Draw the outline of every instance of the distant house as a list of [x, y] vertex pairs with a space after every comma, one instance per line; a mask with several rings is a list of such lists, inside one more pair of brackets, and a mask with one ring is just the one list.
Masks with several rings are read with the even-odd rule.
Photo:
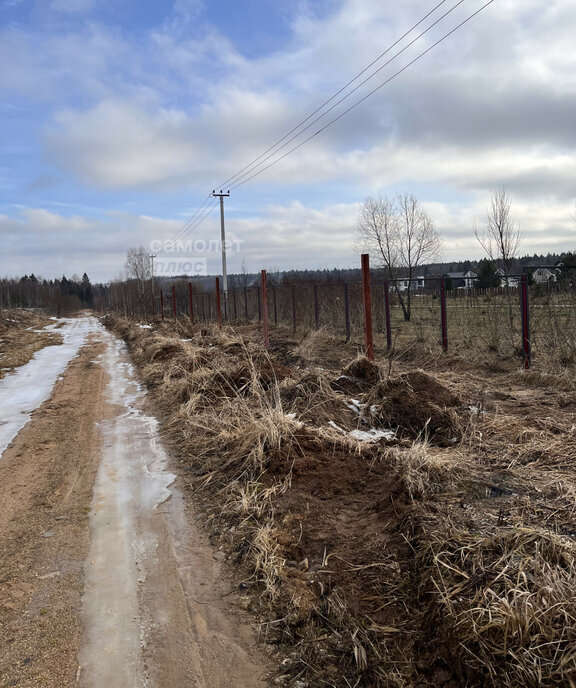
[[518, 288], [520, 281], [520, 277], [516, 275], [510, 275], [506, 280], [505, 274], [502, 268], [498, 268], [496, 272], [497, 276], [500, 278], [500, 286], [504, 287], [508, 286], [514, 288]]
[[465, 272], [452, 272], [446, 273], [446, 277], [450, 279], [452, 289], [464, 289], [473, 288], [478, 275], [474, 272], [469, 270]]
[[556, 282], [557, 278], [556, 273], [544, 267], [536, 268], [532, 273], [532, 277], [535, 283], [539, 284]]

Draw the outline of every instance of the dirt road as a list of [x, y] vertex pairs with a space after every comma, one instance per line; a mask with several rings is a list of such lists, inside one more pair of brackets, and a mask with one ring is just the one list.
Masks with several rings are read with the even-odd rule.
[[265, 662], [255, 646], [252, 629], [230, 604], [230, 583], [222, 571], [220, 556], [211, 550], [197, 528], [193, 508], [184, 501], [158, 437], [156, 420], [146, 412], [146, 395], [138, 383], [123, 344], [102, 328], [95, 318], [85, 317], [63, 323], [59, 330], [64, 344], [40, 351], [31, 362], [0, 382], [0, 437], [4, 442], [0, 465], [0, 686], [83, 686], [87, 688], [186, 687], [210, 688], [218, 686], [264, 687]]

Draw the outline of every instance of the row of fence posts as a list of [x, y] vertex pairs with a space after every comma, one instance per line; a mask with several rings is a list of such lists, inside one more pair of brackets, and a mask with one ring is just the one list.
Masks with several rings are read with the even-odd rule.
[[[369, 254], [361, 254], [363, 309], [364, 347], [366, 357], [372, 362], [374, 355]], [[530, 320], [527, 273], [521, 276], [520, 289], [523, 365], [526, 370], [531, 367]], [[259, 320], [262, 325], [262, 336], [265, 347], [269, 347], [269, 316], [267, 275], [266, 270], [262, 270], [258, 290], [258, 304]], [[442, 349], [447, 353], [448, 347], [447, 289], [445, 280], [441, 278], [439, 293], [440, 298], [441, 340]], [[390, 303], [390, 284], [392, 280], [385, 280], [383, 284], [384, 290], [384, 309], [387, 349], [392, 349], [392, 333]], [[346, 342], [351, 339], [350, 301], [348, 284], [344, 284], [344, 297]], [[220, 288], [220, 278], [215, 277], [216, 301], [216, 317], [218, 326], [222, 327], [222, 304]], [[292, 329], [296, 333], [296, 300], [295, 285], [291, 284], [291, 293]], [[318, 285], [314, 284], [314, 317], [316, 328], [320, 323]], [[191, 322], [195, 320], [192, 285], [189, 281], [188, 285], [189, 307], [189, 315]], [[278, 318], [276, 288], [272, 288], [274, 321], [277, 326]], [[177, 320], [176, 292], [174, 284], [172, 290], [172, 302], [173, 318]], [[247, 293], [248, 288], [244, 287], [244, 296], [245, 318], [249, 320]], [[160, 290], [160, 301], [161, 317], [164, 321], [165, 314], [163, 290]], [[236, 290], [233, 294], [234, 316], [237, 320]], [[227, 319], [228, 303], [225, 297], [224, 302], [225, 316]], [[202, 312], [205, 320], [204, 303], [202, 299]], [[208, 307], [211, 316], [210, 300]]]

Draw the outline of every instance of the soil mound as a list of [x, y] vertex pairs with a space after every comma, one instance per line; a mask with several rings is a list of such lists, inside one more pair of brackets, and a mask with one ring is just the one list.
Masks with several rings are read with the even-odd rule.
[[384, 427], [396, 427], [404, 434], [412, 438], [423, 436], [437, 444], [450, 444], [461, 439], [461, 425], [455, 409], [462, 405], [460, 399], [436, 379], [422, 371], [413, 371], [394, 379], [390, 379], [375, 386], [369, 395], [369, 403], [372, 407], [373, 414]]
[[330, 384], [334, 390], [341, 391], [348, 394], [355, 395], [366, 393], [380, 381], [380, 372], [379, 367], [364, 357], [356, 359], [347, 365], [342, 371], [341, 375]]

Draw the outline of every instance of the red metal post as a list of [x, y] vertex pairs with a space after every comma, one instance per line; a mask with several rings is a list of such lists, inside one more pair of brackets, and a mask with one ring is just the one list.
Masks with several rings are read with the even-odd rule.
[[364, 324], [365, 342], [365, 353], [368, 360], [373, 361], [374, 357], [372, 321], [371, 298], [370, 277], [369, 254], [362, 254], [361, 257], [362, 275], [363, 295]]
[[164, 291], [160, 290], [160, 294], [161, 310], [161, 317], [163, 321], [164, 319], [164, 301], [163, 292]]
[[296, 303], [295, 286], [293, 283], [291, 286], [291, 297], [292, 313], [292, 317], [293, 333], [296, 333], [297, 318], [296, 315]]
[[222, 326], [221, 307], [220, 286], [220, 282], [219, 277], [216, 277], [216, 299], [217, 321], [219, 327]]
[[176, 321], [177, 318], [176, 303], [175, 286], [174, 284], [172, 287], [172, 298], [173, 312], [173, 316]]
[[387, 349], [390, 350], [392, 345], [391, 326], [390, 308], [389, 289], [389, 283], [386, 279], [384, 282], [384, 296], [385, 314], [385, 318], [387, 341]]
[[448, 350], [448, 342], [447, 321], [446, 298], [446, 287], [445, 280], [441, 278], [440, 295], [441, 325], [442, 341], [442, 347], [445, 352]]
[[269, 331], [268, 310], [267, 287], [266, 274], [266, 270], [262, 270], [261, 273], [262, 301], [262, 314], [263, 336], [263, 340], [265, 348], [269, 348]]
[[522, 319], [522, 333], [523, 355], [523, 363], [524, 369], [529, 369], [531, 366], [531, 352], [530, 329], [529, 304], [528, 291], [528, 285], [527, 274], [523, 273], [521, 280], [521, 297]]
[[189, 281], [188, 285], [189, 289], [189, 311], [190, 319], [192, 323], [194, 322], [194, 318], [193, 299], [192, 285]]
[[349, 296], [349, 287], [346, 282], [344, 285], [344, 296], [345, 318], [346, 342], [350, 341], [351, 335], [350, 311]]

